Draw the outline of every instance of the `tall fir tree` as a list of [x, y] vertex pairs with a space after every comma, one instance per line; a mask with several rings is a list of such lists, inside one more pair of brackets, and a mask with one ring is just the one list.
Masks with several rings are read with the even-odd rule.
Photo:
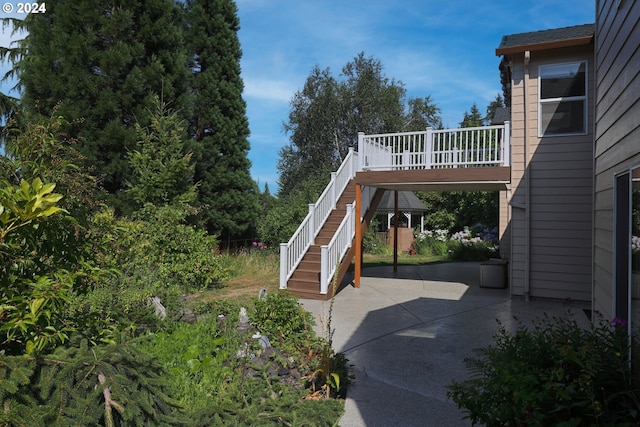
[[465, 111], [463, 119], [460, 123], [460, 128], [473, 127], [478, 127], [484, 125], [484, 118], [481, 114], [475, 102], [471, 108], [469, 113]]
[[487, 107], [485, 119], [484, 118], [485, 123], [490, 124], [494, 117], [498, 109], [505, 108], [505, 104], [503, 99], [501, 95], [497, 93], [496, 97]]
[[186, 36], [191, 74], [191, 88], [193, 95], [193, 113], [189, 122], [189, 134], [193, 144], [192, 150], [195, 164], [195, 180], [199, 185], [199, 200], [206, 225], [210, 232], [220, 235], [222, 242], [239, 237], [248, 232], [256, 220], [259, 209], [258, 200], [258, 189], [250, 174], [250, 162], [247, 155], [250, 148], [248, 140], [249, 129], [245, 103], [242, 97], [243, 83], [240, 73], [241, 48], [237, 34], [240, 27], [236, 4], [231, 0], [186, 0], [187, 20]]
[[135, 123], [147, 124], [153, 100], [157, 96], [172, 103], [174, 109], [181, 109], [186, 105], [188, 72], [182, 37], [181, 9], [171, 0], [58, 0], [47, 4], [47, 13], [29, 15], [22, 25], [29, 33], [20, 45], [24, 56], [14, 65], [23, 93], [22, 102], [27, 113], [50, 114], [55, 110], [74, 124], [71, 130], [72, 136], [80, 138], [78, 148], [85, 158], [85, 166], [94, 168], [104, 188], [111, 193], [116, 193], [125, 188], [130, 173], [126, 154], [134, 149], [136, 142]]

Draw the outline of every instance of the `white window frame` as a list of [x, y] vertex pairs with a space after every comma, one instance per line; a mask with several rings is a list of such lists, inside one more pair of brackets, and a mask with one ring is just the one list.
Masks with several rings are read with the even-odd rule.
[[[588, 134], [588, 83], [589, 79], [588, 70], [588, 60], [576, 60], [578, 61], [565, 62], [542, 64], [538, 66], [538, 135], [540, 138], [554, 136], [552, 137], [567, 136], [584, 135]], [[542, 90], [542, 85], [543, 73], [545, 68], [563, 65], [580, 65], [584, 63], [585, 75], [585, 88], [584, 95], [580, 96], [549, 98], [541, 99]], [[583, 132], [577, 132], [545, 133], [542, 128], [543, 124], [542, 115], [542, 105], [548, 103], [570, 102], [572, 101], [582, 101], [583, 105]]]

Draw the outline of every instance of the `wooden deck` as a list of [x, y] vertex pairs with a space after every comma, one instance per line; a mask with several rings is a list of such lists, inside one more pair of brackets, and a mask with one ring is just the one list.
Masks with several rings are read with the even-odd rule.
[[385, 171], [361, 171], [356, 173], [355, 183], [389, 190], [428, 191], [499, 191], [506, 190], [510, 180], [510, 167], [497, 167], [457, 168]]

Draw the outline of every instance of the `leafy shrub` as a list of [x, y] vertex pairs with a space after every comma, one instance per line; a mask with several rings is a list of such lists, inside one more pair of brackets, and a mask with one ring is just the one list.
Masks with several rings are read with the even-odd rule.
[[372, 254], [376, 255], [389, 253], [391, 249], [387, 244], [387, 242], [382, 239], [378, 236], [378, 220], [374, 218], [371, 222], [366, 232], [363, 237], [362, 248], [364, 253]]
[[150, 354], [153, 354], [170, 374], [167, 378], [171, 392], [171, 396], [182, 403], [190, 412], [200, 410], [210, 405], [216, 394], [224, 392], [235, 386], [229, 382], [235, 377], [234, 368], [229, 362], [231, 356], [236, 354], [240, 346], [240, 342], [232, 333], [235, 323], [227, 320], [219, 319], [214, 311], [194, 324], [179, 323], [169, 330], [156, 333], [152, 340], [144, 342], [143, 349]]
[[312, 336], [312, 328], [315, 322], [312, 315], [308, 312], [299, 304], [298, 299], [285, 291], [270, 292], [262, 299], [256, 301], [252, 312], [250, 316], [253, 325], [263, 334], [273, 341], [282, 343], [296, 338], [303, 337], [309, 340]]
[[435, 230], [428, 230], [416, 234], [413, 246], [414, 250], [420, 255], [443, 256], [447, 256], [448, 254], [449, 244], [448, 231], [443, 229], [439, 229]]
[[473, 374], [473, 378], [460, 382], [455, 382], [450, 386], [448, 394], [460, 408], [464, 408], [473, 424], [483, 424], [493, 426], [538, 426], [559, 425], [568, 426], [601, 425], [631, 426], [640, 423], [640, 409], [637, 389], [630, 386], [630, 367], [628, 357], [630, 344], [626, 331], [619, 323], [607, 323], [600, 319], [588, 329], [581, 328], [573, 317], [559, 318], [546, 316], [531, 330], [521, 325], [514, 334], [509, 334], [501, 324], [495, 339], [495, 344], [478, 350], [478, 356], [465, 359], [466, 364]]
[[103, 268], [113, 273], [107, 275], [77, 302], [87, 312], [97, 312], [123, 323], [149, 324], [155, 322], [149, 299], [157, 295], [170, 312], [178, 307], [179, 299], [182, 295], [195, 291], [219, 286], [220, 282], [229, 277], [231, 273], [222, 256], [217, 253], [217, 239], [204, 231], [182, 223], [185, 213], [172, 206], [155, 207], [150, 204], [145, 211], [145, 219], [116, 218], [112, 209], [106, 209], [94, 215], [91, 227], [92, 239], [97, 242], [95, 250]]
[[321, 179], [310, 179], [300, 183], [288, 195], [280, 194], [274, 206], [261, 218], [259, 218], [257, 225], [257, 232], [259, 237], [262, 242], [272, 247], [277, 247], [281, 243], [288, 242], [308, 213], [310, 203], [315, 203], [323, 191], [328, 181], [324, 175]]
[[38, 177], [30, 183], [24, 180], [17, 186], [0, 181], [0, 342], [7, 354], [30, 353], [52, 348], [68, 339], [68, 334], [73, 328], [62, 315], [73, 287], [85, 273], [77, 258], [78, 254], [73, 245], [74, 219], [64, 215], [64, 211], [57, 204], [63, 195], [53, 193], [56, 184], [43, 182]]
[[471, 261], [482, 261], [498, 255], [497, 239], [497, 228], [490, 230], [482, 226], [482, 224], [477, 224], [471, 228], [467, 227], [451, 236], [451, 243], [449, 249], [449, 257], [454, 260]]

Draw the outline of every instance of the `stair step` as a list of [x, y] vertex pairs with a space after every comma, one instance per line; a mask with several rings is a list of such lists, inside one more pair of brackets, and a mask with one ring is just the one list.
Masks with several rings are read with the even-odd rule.
[[320, 266], [321, 264], [319, 258], [316, 262], [316, 260], [310, 260], [303, 258], [298, 267], [298, 269], [309, 271], [320, 271]]
[[347, 185], [343, 192], [336, 203], [336, 206], [330, 213], [318, 234], [315, 238], [314, 244], [310, 246], [300, 263], [286, 285], [289, 292], [301, 298], [324, 300], [330, 299], [329, 295], [320, 294], [320, 280], [321, 246], [329, 243], [333, 237], [336, 231], [345, 218], [348, 204], [352, 204], [355, 200], [356, 187], [353, 179]]
[[290, 279], [291, 280], [301, 281], [313, 283], [315, 286], [319, 286], [320, 280], [320, 268], [312, 270], [306, 270], [298, 268], [293, 274]]

